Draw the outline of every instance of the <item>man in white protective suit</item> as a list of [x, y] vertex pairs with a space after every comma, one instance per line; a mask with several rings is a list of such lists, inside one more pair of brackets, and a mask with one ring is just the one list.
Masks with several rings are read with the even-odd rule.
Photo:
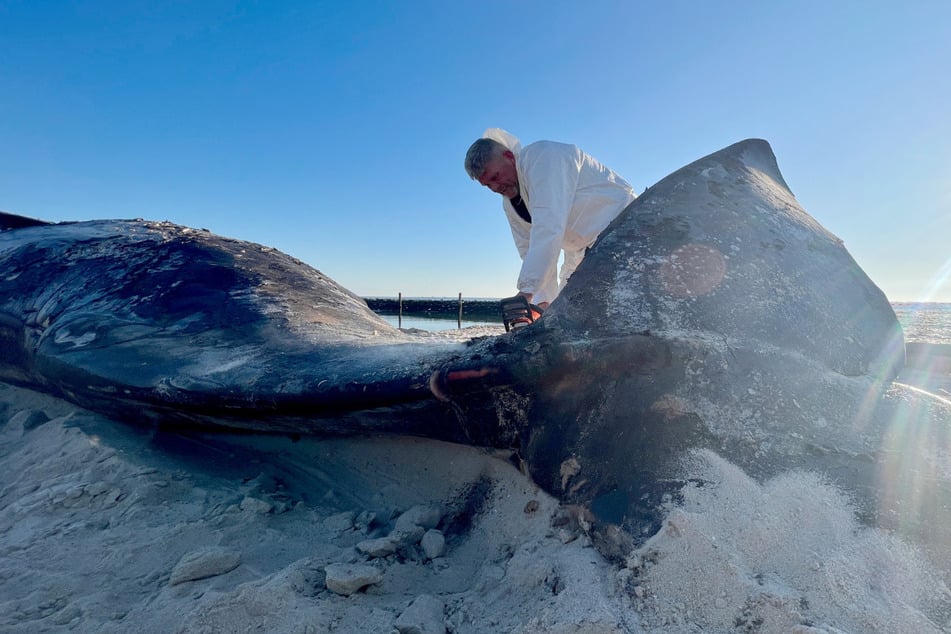
[[[517, 283], [518, 293], [544, 310], [552, 301], [584, 257], [585, 251], [616, 216], [637, 197], [633, 189], [625, 180], [574, 145], [548, 141], [539, 141], [522, 147], [517, 138], [504, 130], [491, 128], [470, 147], [465, 158], [465, 168], [470, 177], [503, 197], [503, 205], [522, 264]], [[557, 263], [562, 250], [565, 256], [559, 280]]]

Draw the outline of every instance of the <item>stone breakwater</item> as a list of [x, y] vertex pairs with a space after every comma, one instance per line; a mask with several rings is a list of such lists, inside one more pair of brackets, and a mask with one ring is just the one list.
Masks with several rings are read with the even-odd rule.
[[[455, 298], [402, 298], [402, 315], [409, 316], [451, 319], [459, 318], [459, 300]], [[462, 319], [470, 321], [497, 321], [501, 323], [499, 300], [495, 299], [483, 300], [462, 299]], [[364, 298], [370, 309], [381, 315], [399, 315], [400, 300], [396, 298]]]

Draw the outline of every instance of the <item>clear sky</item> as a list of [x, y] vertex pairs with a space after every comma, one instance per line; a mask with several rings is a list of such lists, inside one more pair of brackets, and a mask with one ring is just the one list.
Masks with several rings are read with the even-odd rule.
[[951, 301], [951, 1], [667, 1], [343, 1], [177, 2], [0, 0], [0, 209], [50, 220], [140, 217], [167, 220], [273, 246], [300, 258], [360, 295], [501, 297], [514, 294], [519, 262], [498, 197], [469, 179], [462, 167], [465, 150], [488, 127], [505, 127], [525, 143], [545, 139], [576, 143], [642, 190], [688, 162], [747, 137], [769, 140], [786, 180], [805, 210], [843, 240], [853, 256], [891, 300]]

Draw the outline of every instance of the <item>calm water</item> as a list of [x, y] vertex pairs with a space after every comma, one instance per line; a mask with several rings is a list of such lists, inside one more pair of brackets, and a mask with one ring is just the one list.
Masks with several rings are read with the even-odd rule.
[[[912, 303], [897, 302], [891, 303], [904, 330], [906, 340], [951, 344], [951, 303]], [[402, 328], [416, 328], [432, 331], [439, 331], [457, 328], [457, 321], [453, 319], [444, 319], [421, 317], [409, 317], [403, 316]], [[487, 322], [463, 320], [462, 327], [486, 325]], [[397, 316], [381, 316], [396, 328], [397, 324]], [[491, 325], [501, 325], [498, 321]]]
[[[416, 328], [429, 331], [440, 331], [458, 328], [458, 323], [456, 319], [443, 319], [427, 317], [404, 316], [402, 319], [402, 328], [406, 329], [411, 328]], [[380, 315], [381, 318], [394, 327], [398, 327], [398, 317], [394, 315]], [[461, 323], [462, 328], [473, 326], [478, 326], [487, 325], [488, 322], [478, 321], [470, 321], [464, 319]], [[489, 325], [494, 325], [501, 326], [501, 321], [490, 322]]]
[[913, 341], [951, 344], [951, 303], [896, 303], [891, 303], [903, 328], [906, 341]]

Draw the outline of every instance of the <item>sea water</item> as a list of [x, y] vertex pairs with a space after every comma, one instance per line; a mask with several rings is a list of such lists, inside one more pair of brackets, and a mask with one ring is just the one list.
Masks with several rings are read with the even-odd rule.
[[904, 331], [905, 341], [951, 344], [951, 303], [905, 303], [893, 302], [892, 306]]
[[413, 328], [435, 332], [439, 331], [476, 326], [491, 325], [502, 326], [500, 321], [493, 322], [475, 321], [462, 319], [461, 323], [454, 318], [421, 317], [417, 316], [404, 316], [400, 319], [397, 315], [378, 315], [393, 327], [400, 327], [404, 329], [411, 329]]

